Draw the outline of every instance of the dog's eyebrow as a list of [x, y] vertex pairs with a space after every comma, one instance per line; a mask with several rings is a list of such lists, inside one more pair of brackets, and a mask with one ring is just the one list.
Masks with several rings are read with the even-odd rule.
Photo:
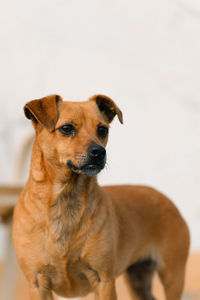
[[77, 122], [74, 120], [68, 119], [63, 120], [58, 126], [56, 123], [56, 127], [55, 130], [58, 129], [63, 126], [67, 124], [71, 124], [75, 127], [78, 127], [78, 122]]
[[96, 125], [99, 126], [104, 126], [108, 128], [110, 128], [110, 124], [104, 122], [100, 122]]

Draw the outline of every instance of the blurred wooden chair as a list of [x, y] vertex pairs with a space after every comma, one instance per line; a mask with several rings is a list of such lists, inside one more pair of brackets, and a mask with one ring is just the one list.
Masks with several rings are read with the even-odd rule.
[[27, 166], [33, 141], [34, 136], [32, 131], [28, 131], [23, 141], [20, 145], [16, 152], [12, 169], [12, 178], [10, 183], [6, 184], [0, 185], [0, 221], [7, 226], [6, 235], [5, 254], [3, 275], [3, 279], [1, 285], [0, 295], [0, 299], [5, 300], [14, 300], [13, 289], [15, 280], [16, 266], [16, 260], [12, 242], [12, 220], [13, 210], [24, 184], [25, 180], [25, 171], [27, 170]]

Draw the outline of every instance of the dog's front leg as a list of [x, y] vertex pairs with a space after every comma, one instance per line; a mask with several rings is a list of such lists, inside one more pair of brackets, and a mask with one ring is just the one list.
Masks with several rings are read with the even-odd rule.
[[102, 282], [101, 281], [96, 289], [95, 294], [95, 300], [117, 300], [117, 298], [115, 286], [115, 280], [111, 280], [113, 281]]
[[33, 281], [29, 281], [29, 290], [30, 300], [52, 300], [54, 299], [52, 293], [51, 288], [50, 290], [49, 285], [45, 284], [43, 284], [44, 282], [44, 280], [39, 280], [39, 278], [37, 278], [37, 279]]
[[30, 300], [53, 300], [53, 296], [51, 291], [47, 290], [43, 290], [39, 289], [38, 288], [34, 286], [30, 286], [29, 289]]

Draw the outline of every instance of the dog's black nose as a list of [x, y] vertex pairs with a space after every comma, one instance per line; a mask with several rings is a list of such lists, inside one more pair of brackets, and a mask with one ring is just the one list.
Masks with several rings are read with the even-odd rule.
[[106, 151], [104, 147], [99, 145], [93, 145], [88, 148], [88, 152], [91, 158], [98, 159], [104, 159], [106, 154]]

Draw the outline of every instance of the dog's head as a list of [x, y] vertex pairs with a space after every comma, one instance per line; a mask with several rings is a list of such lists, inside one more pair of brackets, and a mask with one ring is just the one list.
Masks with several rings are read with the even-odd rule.
[[32, 121], [36, 131], [36, 136], [37, 142], [41, 150], [43, 158], [46, 163], [78, 173], [90, 176], [98, 174], [104, 168], [106, 161], [106, 152], [105, 147], [108, 140], [109, 124], [117, 114], [119, 122], [123, 123], [122, 113], [113, 100], [106, 96], [102, 95], [96, 95], [92, 97], [87, 101], [83, 102], [64, 102], [60, 96], [56, 95], [51, 95], [44, 98], [28, 102], [24, 108], [25, 116]]

